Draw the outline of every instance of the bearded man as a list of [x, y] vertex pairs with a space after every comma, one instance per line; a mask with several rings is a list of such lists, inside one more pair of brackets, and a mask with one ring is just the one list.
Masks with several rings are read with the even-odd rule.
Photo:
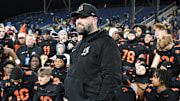
[[121, 85], [122, 72], [121, 69], [121, 58], [120, 53], [117, 46], [115, 42], [108, 34], [108, 32], [104, 31], [98, 30], [97, 25], [98, 20], [97, 15], [97, 11], [96, 7], [90, 4], [84, 3], [79, 6], [79, 7], [77, 11], [72, 12], [71, 17], [75, 17], [76, 19], [76, 29], [80, 35], [83, 35], [83, 39], [73, 48], [71, 55], [71, 64], [69, 68], [68, 73], [65, 80], [65, 94], [68, 100], [69, 101], [113, 101], [113, 93], [116, 88]]

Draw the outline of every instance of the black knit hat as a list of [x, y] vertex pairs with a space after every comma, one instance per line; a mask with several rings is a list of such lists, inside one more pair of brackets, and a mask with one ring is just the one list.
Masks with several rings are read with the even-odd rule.
[[12, 70], [11, 74], [11, 78], [14, 80], [18, 80], [23, 78], [23, 70], [19, 67], [14, 67]]
[[135, 30], [131, 30], [130, 29], [129, 34], [132, 33], [130, 34], [135, 34], [135, 36], [137, 36], [137, 32]]
[[63, 55], [56, 55], [57, 60], [58, 58], [63, 60], [65, 65], [67, 64], [67, 58]]

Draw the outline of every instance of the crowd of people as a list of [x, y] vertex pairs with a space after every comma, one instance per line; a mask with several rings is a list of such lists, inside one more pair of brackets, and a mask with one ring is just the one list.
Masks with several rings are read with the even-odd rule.
[[[122, 26], [119, 24], [112, 24], [103, 28], [97, 28], [98, 18], [97, 8], [90, 4], [84, 3], [77, 9], [78, 10], [71, 13], [73, 20], [68, 22], [68, 26], [76, 26], [76, 27], [69, 29], [69, 27], [63, 25], [63, 23], [58, 23], [62, 26], [57, 33], [52, 29], [40, 29], [37, 25], [33, 30], [29, 31], [26, 24], [22, 25], [19, 31], [12, 25], [0, 25], [0, 63], [1, 95], [0, 100], [3, 101], [122, 101], [178, 101], [180, 97], [180, 26], [175, 23], [164, 24], [159, 22], [152, 25], [151, 31], [146, 25], [136, 24], [130, 27]], [[75, 23], [72, 22], [76, 19]]]

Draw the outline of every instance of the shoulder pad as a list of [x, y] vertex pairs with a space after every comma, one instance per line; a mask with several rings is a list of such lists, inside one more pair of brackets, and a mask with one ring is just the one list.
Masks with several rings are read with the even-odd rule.
[[152, 89], [149, 88], [149, 86], [146, 90], [146, 92], [151, 93]]
[[179, 92], [180, 90], [179, 88], [172, 88], [170, 89], [174, 92]]
[[180, 54], [180, 50], [175, 50], [175, 54]]
[[7, 80], [10, 79], [10, 76], [5, 76], [4, 75], [3, 80]]
[[180, 43], [179, 45], [175, 45], [174, 47], [180, 47]]
[[121, 40], [120, 44], [124, 44], [126, 42], [122, 41]]
[[38, 42], [42, 42], [41, 38], [40, 40], [39, 38]]
[[154, 42], [150, 42], [150, 45], [154, 45]]
[[32, 75], [32, 71], [25, 71], [25, 75]]
[[5, 39], [12, 39], [10, 37], [6, 37]]
[[33, 86], [35, 87], [32, 89], [37, 90], [37, 86]]
[[144, 43], [142, 42], [137, 42], [139, 43], [137, 44], [144, 45]]
[[36, 81], [35, 84], [38, 84], [39, 82], [40, 81]]
[[54, 85], [58, 85], [59, 83], [59, 82], [54, 80], [52, 83]]

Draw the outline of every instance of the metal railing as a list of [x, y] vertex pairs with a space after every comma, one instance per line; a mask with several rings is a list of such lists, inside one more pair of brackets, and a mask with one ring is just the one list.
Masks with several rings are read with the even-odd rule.
[[[172, 3], [165, 8], [159, 11], [159, 15], [163, 14], [162, 13], [176, 5], [176, 2], [174, 2]], [[155, 14], [154, 14], [148, 18], [139, 24], [146, 24], [155, 19]]]

